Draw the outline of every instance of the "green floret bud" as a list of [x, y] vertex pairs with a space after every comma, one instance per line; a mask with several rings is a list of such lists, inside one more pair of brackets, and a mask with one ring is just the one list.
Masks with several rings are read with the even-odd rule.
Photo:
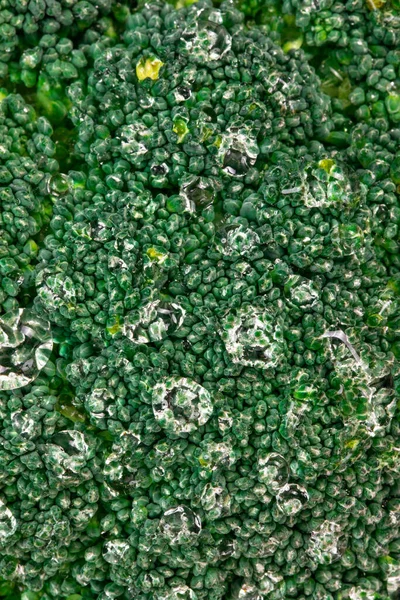
[[385, 100], [385, 105], [390, 119], [395, 123], [400, 123], [400, 94], [389, 94]]

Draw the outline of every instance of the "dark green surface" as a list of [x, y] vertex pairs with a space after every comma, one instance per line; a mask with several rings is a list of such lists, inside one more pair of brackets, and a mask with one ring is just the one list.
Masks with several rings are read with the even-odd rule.
[[[19, 352], [25, 370], [13, 374], [32, 381], [16, 389], [0, 375], [0, 578], [0, 597], [11, 599], [263, 600], [395, 600], [400, 576], [399, 398], [400, 380], [400, 281], [398, 245], [400, 165], [400, 12], [396, 0], [278, 2], [194, 3], [130, 5], [7, 0], [0, 8], [0, 336], [0, 366], [8, 368]], [[50, 361], [44, 353], [45, 325], [50, 325], [54, 344]], [[21, 323], [35, 312], [34, 335], [15, 324], [22, 308]]]

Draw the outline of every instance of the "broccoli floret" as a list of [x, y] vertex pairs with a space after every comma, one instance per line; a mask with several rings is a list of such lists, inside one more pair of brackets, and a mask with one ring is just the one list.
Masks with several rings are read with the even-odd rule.
[[296, 25], [303, 31], [306, 50], [314, 55], [313, 61], [321, 78], [323, 90], [332, 97], [334, 131], [327, 137], [327, 141], [347, 148], [352, 162], [360, 164], [366, 171], [362, 176], [369, 187], [369, 201], [376, 204], [383, 195], [388, 199], [380, 207], [380, 225], [375, 240], [383, 259], [388, 264], [397, 263], [397, 244], [396, 240], [397, 222], [396, 210], [398, 186], [396, 173], [399, 133], [398, 125], [400, 105], [398, 67], [400, 63], [398, 52], [400, 25], [399, 5], [395, 2], [360, 1], [345, 4], [328, 0], [324, 2], [297, 3], [289, 1], [283, 5], [283, 13], [296, 14]]
[[398, 76], [396, 70], [399, 63], [398, 49], [400, 38], [400, 13], [398, 3], [359, 0], [345, 4], [331, 0], [300, 2], [291, 0], [283, 4], [282, 12], [295, 15], [297, 26], [304, 32], [304, 42], [310, 52], [316, 55], [314, 59], [326, 90], [335, 98], [334, 106], [342, 111], [352, 107], [357, 120], [368, 121], [374, 117], [384, 117], [395, 126], [399, 121]]
[[1, 181], [0, 200], [0, 314], [19, 308], [21, 301], [24, 306], [24, 298], [34, 286], [35, 277], [33, 268], [37, 259], [42, 230], [49, 224], [51, 213], [50, 189], [58, 175], [59, 164], [55, 159], [55, 145], [51, 137], [53, 128], [44, 117], [38, 117], [33, 108], [25, 102], [21, 96], [3, 91], [0, 106], [0, 177]]
[[[11, 68], [5, 85], [23, 95], [4, 93], [0, 108], [0, 184], [0, 291], [0, 579], [0, 596], [22, 593], [21, 600], [72, 600], [120, 598], [128, 600], [390, 600], [398, 592], [400, 572], [399, 404], [400, 382], [400, 284], [398, 248], [400, 161], [398, 148], [396, 34], [382, 33], [385, 27], [395, 31], [397, 6], [379, 2], [320, 3], [232, 2], [152, 2], [138, 7], [61, 5], [76, 18], [57, 30], [57, 7], [42, 6], [36, 29], [26, 33], [27, 24], [15, 15], [32, 13], [34, 6], [7, 8], [4, 22], [26, 32], [16, 40], [8, 29]], [[368, 71], [383, 68], [392, 86], [376, 92]], [[357, 57], [370, 55], [389, 64], [365, 61], [363, 74]]]
[[0, 10], [0, 45], [3, 49], [0, 53], [0, 82], [11, 92], [21, 92], [40, 114], [46, 116], [54, 126], [67, 119], [70, 103], [65, 94], [65, 88], [70, 82], [78, 80], [91, 62], [91, 57], [87, 53], [88, 47], [95, 43], [106, 46], [114, 44], [117, 38], [117, 31], [127, 18], [130, 9], [125, 5], [107, 0], [97, 3], [88, 1], [58, 2], [24, 2], [7, 0], [6, 7]]
[[0, 50], [1, 66], [1, 74], [4, 78], [8, 73], [7, 66], [9, 62], [19, 58], [22, 54], [22, 65], [28, 69], [35, 68], [40, 63], [43, 51], [51, 46], [46, 45], [45, 40], [55, 39], [56, 41], [69, 36], [77, 36], [81, 32], [100, 21], [103, 16], [111, 12], [112, 6], [111, 0], [103, 0], [99, 2], [93, 2], [89, 0], [73, 0], [68, 2], [33, 0], [29, 2], [25, 0], [6, 0], [1, 7], [1, 28], [0, 32], [1, 40]]
[[[162, 287], [180, 268], [182, 262], [192, 265], [203, 257], [216, 232], [215, 217], [239, 216], [246, 197], [259, 190], [268, 157], [278, 152], [282, 144], [307, 143], [314, 134], [325, 137], [333, 126], [329, 118], [329, 98], [316, 90], [317, 81], [311, 68], [300, 67], [301, 56], [290, 58], [254, 31], [235, 35], [235, 51], [239, 59], [234, 60], [230, 31], [210, 19], [222, 18], [209, 12], [199, 26], [195, 21], [198, 8], [175, 13], [181, 22], [180, 35], [189, 39], [185, 44], [167, 45], [169, 30], [160, 18], [157, 30], [150, 29], [146, 35], [165, 36], [160, 58], [142, 53], [135, 40], [145, 36], [144, 24], [137, 30], [138, 15], [130, 20], [125, 35], [127, 43], [104, 51], [95, 61], [86, 96], [80, 84], [71, 85], [68, 92], [73, 103], [70, 114], [78, 129], [77, 155], [92, 168], [87, 172], [71, 172], [68, 176], [70, 183], [54, 206], [51, 234], [45, 238], [43, 270], [38, 276], [39, 302], [46, 308], [54, 309], [60, 325], [71, 319], [80, 341], [101, 337], [106, 330], [111, 338], [121, 329], [127, 311], [134, 311], [148, 295], [153, 284], [163, 293]], [[202, 57], [212, 68], [207, 69], [189, 54], [187, 45], [204, 44]], [[231, 77], [226, 81], [213, 77], [217, 54], [222, 53], [221, 62]], [[214, 48], [207, 37], [207, 26], [218, 33], [220, 47]], [[67, 294], [48, 294], [60, 282], [71, 287]], [[256, 193], [246, 204], [251, 214], [255, 214], [258, 198]], [[155, 8], [169, 15], [172, 8], [153, 6], [148, 16], [154, 21]], [[265, 53], [262, 57], [252, 55], [251, 48], [256, 48], [254, 38]], [[225, 18], [241, 22], [241, 14], [228, 12]], [[199, 30], [197, 43], [188, 32], [188, 28]], [[88, 299], [92, 305], [88, 313], [86, 306]], [[304, 145], [299, 151], [304, 154], [308, 151]], [[48, 302], [62, 305], [45, 307]]]

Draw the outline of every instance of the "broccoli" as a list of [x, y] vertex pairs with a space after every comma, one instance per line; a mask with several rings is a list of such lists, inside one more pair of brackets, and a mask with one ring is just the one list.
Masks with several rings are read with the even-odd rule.
[[[400, 166], [397, 93], [396, 3], [272, 2], [166, 2], [155, 0], [138, 7], [109, 4], [14, 5], [3, 10], [6, 41], [0, 114], [0, 195], [0, 597], [25, 600], [105, 600], [113, 597], [129, 600], [390, 600], [398, 594], [400, 577], [400, 361], [400, 277], [398, 245]], [[384, 69], [391, 87], [380, 86], [370, 73]]]
[[[89, 0], [73, 0], [68, 2], [35, 0], [5, 0], [1, 6], [0, 47], [0, 75], [5, 78], [9, 72], [9, 66], [19, 62], [23, 70], [22, 80], [28, 84], [34, 85], [35, 81], [32, 71], [43, 61], [47, 64], [46, 55], [56, 46], [57, 42], [68, 43], [68, 36], [75, 38], [86, 29], [102, 21], [103, 16], [109, 14], [112, 8], [111, 0], [103, 0], [99, 2], [93, 2]], [[56, 48], [61, 56], [68, 55], [68, 48]], [[77, 58], [80, 54], [80, 50], [69, 48]], [[115, 10], [118, 14], [118, 5]]]
[[32, 106], [28, 105], [20, 95], [9, 94], [2, 89], [0, 111], [0, 151], [1, 157], [0, 178], [1, 182], [0, 243], [0, 301], [3, 312], [15, 310], [29, 303], [35, 280], [34, 266], [38, 255], [43, 230], [49, 223], [52, 209], [49, 194], [61, 177], [58, 162], [54, 157], [56, 153], [56, 147], [52, 137], [52, 127], [45, 117], [37, 116]]
[[[287, 0], [281, 5], [280, 32], [276, 38], [285, 48], [284, 37], [289, 32], [281, 26], [291, 22], [292, 31], [290, 39], [285, 43], [288, 48], [297, 43], [301, 44], [321, 79], [321, 89], [332, 98], [332, 117], [334, 128], [324, 141], [340, 148], [347, 148], [352, 163], [362, 166], [365, 171], [362, 177], [369, 188], [368, 201], [380, 205], [380, 224], [379, 231], [389, 233], [393, 228], [395, 219], [392, 212], [395, 207], [399, 178], [398, 144], [400, 137], [398, 126], [400, 115], [399, 74], [399, 56], [400, 6], [397, 1], [360, 0], [344, 3], [325, 0], [298, 2], [294, 0]], [[271, 23], [270, 15], [272, 8], [277, 12], [276, 3], [270, 1], [266, 4], [257, 2], [244, 5], [249, 19]], [[386, 261], [397, 264], [397, 244], [394, 236], [376, 235], [375, 241]], [[385, 197], [383, 204], [378, 199]]]
[[112, 45], [117, 38], [117, 31], [129, 14], [128, 6], [108, 0], [97, 2], [83, 0], [68, 2], [33, 0], [29, 2], [17, 0], [8, 0], [0, 11], [0, 83], [10, 92], [22, 92], [26, 100], [31, 104], [54, 125], [58, 125], [67, 118], [70, 105], [65, 95], [65, 88], [72, 81], [78, 79], [88, 65], [90, 59], [86, 54], [88, 47], [95, 43]]

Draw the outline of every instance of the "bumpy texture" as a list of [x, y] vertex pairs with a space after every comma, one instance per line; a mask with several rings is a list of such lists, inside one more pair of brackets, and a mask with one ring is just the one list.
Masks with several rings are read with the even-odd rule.
[[[397, 82], [396, 7], [360, 2], [319, 4], [238, 2], [238, 8], [227, 2], [218, 7], [204, 0], [178, 8], [160, 1], [140, 7], [100, 6], [112, 16], [100, 19], [85, 1], [73, 5], [78, 35], [71, 21], [63, 34], [51, 31], [53, 20], [41, 15], [37, 31], [55, 47], [35, 63], [25, 58], [38, 51], [28, 36], [13, 46], [14, 75], [7, 78], [0, 109], [0, 276], [0, 595], [27, 600], [120, 598], [130, 600], [394, 600], [400, 587], [400, 362], [400, 279], [398, 245], [400, 167], [397, 88], [372, 85], [370, 72], [383, 52]], [[14, 6], [8, 21], [30, 24], [25, 9]], [[323, 78], [327, 70], [338, 77], [334, 61], [341, 61], [341, 87]], [[363, 75], [361, 53], [371, 64]], [[355, 34], [354, 19], [359, 20], [361, 35]]]
[[0, 221], [0, 272], [1, 276], [0, 301], [3, 311], [17, 309], [24, 294], [24, 288], [32, 287], [35, 278], [32, 267], [39, 250], [37, 239], [42, 229], [49, 223], [51, 212], [51, 202], [49, 196], [49, 188], [57, 177], [58, 163], [54, 158], [56, 147], [51, 137], [52, 127], [44, 117], [37, 117], [32, 107], [25, 103], [21, 96], [13, 94], [8, 95], [4, 89], [1, 93], [0, 122], [0, 178], [1, 182], [0, 197], [1, 206]]
[[[20, 65], [24, 71], [22, 78], [29, 86], [35, 83], [34, 70], [42, 60], [46, 63], [46, 54], [61, 38], [64, 44], [68, 41], [67, 36], [76, 37], [81, 32], [97, 22], [101, 21], [102, 16], [111, 12], [112, 5], [110, 0], [103, 0], [99, 2], [94, 2], [90, 0], [3, 0], [0, 9], [0, 76], [7, 76], [9, 64], [20, 60]], [[76, 49], [73, 53], [76, 58], [80, 54]], [[60, 54], [68, 54], [67, 51]]]

